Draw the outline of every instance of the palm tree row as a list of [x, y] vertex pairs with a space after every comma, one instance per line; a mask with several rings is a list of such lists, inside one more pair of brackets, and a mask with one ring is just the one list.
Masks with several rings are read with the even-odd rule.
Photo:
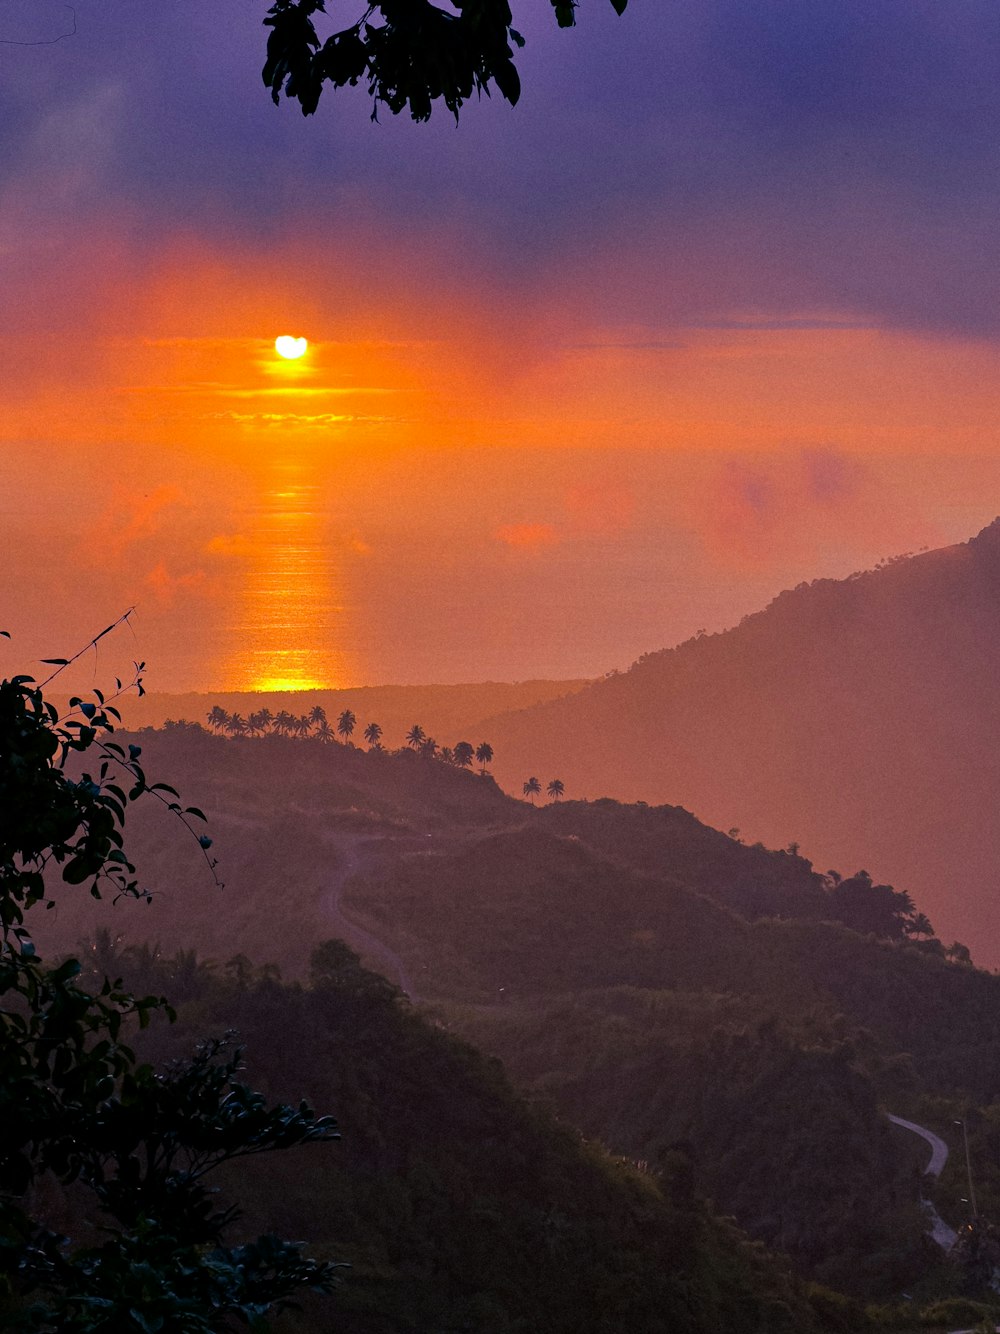
[[[238, 713], [229, 713], [220, 706], [213, 706], [207, 716], [208, 724], [214, 731], [232, 736], [258, 736], [266, 734], [315, 738], [327, 743], [339, 739], [349, 745], [357, 724], [356, 714], [348, 708], [339, 713], [334, 731], [322, 706], [317, 705], [307, 714], [297, 716], [285, 710], [273, 714], [267, 707], [244, 717]], [[484, 740], [476, 748], [468, 741], [460, 741], [452, 747], [442, 746], [416, 722], [405, 735], [406, 746], [426, 759], [432, 759], [463, 769], [471, 768], [474, 761], [480, 765], [480, 774], [485, 777], [495, 755], [492, 746]], [[370, 722], [362, 734], [370, 750], [382, 750], [382, 727], [376, 722]], [[543, 789], [538, 777], [531, 776], [523, 784], [522, 792], [533, 804]], [[566, 791], [562, 779], [553, 778], [544, 789], [551, 801], [559, 801]]]
[[[535, 796], [540, 794], [542, 790], [540, 781], [537, 777], [531, 776], [524, 782], [522, 790], [524, 795], [534, 804]], [[556, 801], [560, 800], [565, 791], [565, 786], [562, 780], [558, 778], [554, 778], [547, 784], [546, 791], [551, 800]]]
[[485, 777], [494, 756], [493, 748], [488, 742], [482, 741], [477, 748], [467, 741], [460, 741], [453, 747], [439, 745], [435, 738], [428, 736], [420, 724], [414, 724], [406, 736], [406, 744], [409, 748], [427, 759], [436, 759], [463, 769], [472, 767], [473, 761], [479, 762], [481, 775]]
[[[338, 715], [335, 730], [321, 705], [316, 705], [308, 714], [296, 715], [284, 709], [274, 714], [267, 707], [244, 716], [237, 712], [229, 713], [220, 706], [213, 706], [207, 716], [207, 723], [212, 730], [232, 736], [258, 736], [266, 734], [301, 737], [314, 737], [322, 741], [334, 741], [339, 737], [346, 743], [350, 742], [357, 723], [356, 714], [347, 708]], [[370, 749], [381, 749], [382, 728], [377, 722], [368, 723], [363, 735]]]
[[[244, 716], [237, 712], [229, 713], [220, 706], [214, 706], [207, 715], [207, 723], [212, 730], [231, 736], [260, 736], [265, 734], [314, 738], [327, 742], [340, 739], [346, 744], [353, 744], [352, 739], [358, 720], [352, 710], [346, 709], [339, 714], [334, 730], [322, 706], [317, 705], [309, 713], [298, 716], [283, 710], [274, 715], [267, 707]], [[471, 767], [474, 761], [480, 765], [480, 773], [485, 777], [494, 756], [493, 747], [485, 741], [474, 747], [469, 741], [459, 741], [454, 747], [440, 746], [434, 738], [428, 736], [420, 724], [414, 724], [406, 736], [406, 746], [428, 759], [436, 759], [463, 769]], [[383, 728], [376, 722], [370, 722], [362, 734], [370, 750], [382, 750]]]

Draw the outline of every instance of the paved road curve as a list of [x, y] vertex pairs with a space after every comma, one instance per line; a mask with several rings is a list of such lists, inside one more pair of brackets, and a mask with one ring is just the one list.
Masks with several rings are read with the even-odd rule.
[[[931, 1146], [931, 1157], [925, 1169], [925, 1176], [938, 1177], [946, 1164], [949, 1153], [948, 1147], [942, 1139], [929, 1129], [886, 1112], [888, 1121], [921, 1137]], [[945, 1250], [950, 1250], [957, 1237], [955, 1230], [945, 1223], [929, 1200], [922, 1198], [921, 1202], [931, 1224], [930, 1231], [931, 1238]]]
[[932, 1152], [931, 1157], [925, 1169], [925, 1175], [930, 1175], [937, 1178], [945, 1166], [949, 1153], [948, 1147], [944, 1141], [930, 1130], [915, 1123], [903, 1119], [887, 1112], [887, 1119], [894, 1124], [921, 1136], [931, 1146]]

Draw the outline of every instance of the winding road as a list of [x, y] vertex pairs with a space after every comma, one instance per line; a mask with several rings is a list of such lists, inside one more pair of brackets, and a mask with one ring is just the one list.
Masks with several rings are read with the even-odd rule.
[[[345, 916], [341, 904], [343, 890], [352, 877], [375, 864], [378, 846], [385, 843], [406, 841], [394, 835], [338, 834], [330, 832], [326, 836], [336, 849], [338, 860], [337, 867], [327, 885], [323, 905], [333, 928], [349, 945], [396, 983], [411, 1002], [417, 1003], [419, 998], [402, 958], [386, 943]], [[941, 1138], [928, 1128], [887, 1112], [886, 1118], [893, 1124], [922, 1138], [930, 1148], [930, 1156], [923, 1174], [937, 1180], [948, 1161], [949, 1148]], [[929, 1235], [945, 1251], [951, 1250], [958, 1234], [941, 1218], [932, 1202], [921, 1195], [921, 1203], [929, 1222]], [[975, 1334], [971, 1331], [954, 1331], [954, 1334]]]
[[[931, 1155], [923, 1175], [938, 1178], [948, 1159], [949, 1149], [945, 1142], [938, 1136], [927, 1128], [886, 1112], [887, 1119], [892, 1123], [919, 1136], [927, 1142], [931, 1149]], [[945, 1250], [950, 1250], [957, 1237], [956, 1231], [946, 1224], [937, 1211], [932, 1202], [921, 1196], [921, 1203], [931, 1223], [929, 1234], [935, 1242]]]
[[374, 864], [376, 857], [365, 850], [389, 841], [397, 842], [402, 841], [392, 835], [357, 835], [328, 832], [325, 837], [336, 847], [338, 863], [324, 895], [323, 906], [334, 929], [343, 940], [365, 958], [376, 965], [383, 974], [396, 983], [412, 1003], [420, 1001], [414, 985], [400, 956], [383, 941], [345, 916], [341, 906], [342, 893], [348, 881], [354, 876]]

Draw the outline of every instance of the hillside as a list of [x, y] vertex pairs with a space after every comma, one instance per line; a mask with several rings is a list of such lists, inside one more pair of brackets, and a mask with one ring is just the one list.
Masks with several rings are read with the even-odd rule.
[[[547, 1334], [705, 1334], [725, 1327], [774, 1334], [827, 1330], [802, 1283], [707, 1209], [683, 1182], [618, 1162], [516, 1095], [498, 1065], [416, 1015], [383, 979], [362, 969], [348, 950], [334, 941], [316, 949], [309, 987], [281, 985], [265, 971], [189, 968], [183, 982], [166, 963], [130, 957], [129, 982], [140, 989], [169, 989], [181, 1004], [176, 1025], [155, 1024], [140, 1038], [144, 1056], [159, 1064], [185, 1054], [204, 1036], [238, 1028], [249, 1083], [273, 1100], [296, 1103], [303, 1096], [337, 1117], [340, 1141], [227, 1164], [215, 1184], [242, 1208], [233, 1233], [308, 1237], [310, 1253], [349, 1264], [335, 1292], [275, 1321], [276, 1334], [315, 1334], [337, 1328], [356, 1334], [512, 1334], [527, 1329]], [[87, 1226], [68, 1218], [72, 1231]]]
[[[698, 906], [686, 916], [689, 933], [700, 913], [720, 914], [691, 890], [752, 919], [765, 915], [814, 918], [837, 916], [819, 878], [801, 857], [744, 845], [710, 828], [680, 808], [568, 802], [537, 808], [504, 794], [491, 777], [423, 758], [409, 750], [367, 752], [354, 746], [277, 736], [224, 739], [195, 726], [120, 734], [140, 747], [148, 773], [163, 774], [211, 816], [212, 853], [227, 889], [214, 887], [200, 851], [161, 805], [140, 802], [130, 815], [130, 848], [153, 902], [120, 904], [115, 931], [125, 938], [158, 941], [165, 949], [196, 948], [202, 957], [227, 958], [237, 947], [252, 957], [277, 962], [288, 975], [302, 975], [314, 941], [345, 925], [331, 907], [331, 893], [360, 872], [397, 877], [398, 868], [428, 865], [430, 882], [443, 857], [455, 858], [482, 892], [497, 876], [536, 885], [555, 873], [558, 862], [577, 864], [585, 880], [596, 865], [613, 885], [624, 862], [627, 879], [655, 897], [666, 881], [673, 893]], [[71, 948], [91, 932], [97, 910], [86, 895], [63, 895], [40, 925], [41, 939], [57, 949]], [[276, 926], [274, 905], [280, 905], [285, 931]]]
[[800, 856], [740, 844], [677, 808], [570, 802], [537, 808], [504, 795], [490, 778], [411, 753], [364, 752], [349, 746], [280, 737], [226, 740], [193, 727], [135, 734], [149, 773], [164, 774], [213, 815], [210, 830], [226, 888], [212, 887], [199, 853], [165, 811], [136, 808], [130, 843], [154, 902], [108, 908], [65, 890], [56, 911], [44, 915], [38, 939], [51, 950], [90, 940], [94, 962], [113, 975], [133, 959], [142, 940], [171, 973], [168, 995], [189, 984], [196, 957], [237, 978], [250, 966], [235, 955], [278, 964], [285, 978], [302, 978], [317, 941], [340, 935], [445, 1023], [502, 1057], [518, 1080], [615, 1152], [657, 1165], [674, 1143], [688, 1144], [696, 1184], [758, 1237], [791, 1253], [804, 1272], [870, 1296], [909, 1286], [924, 1265], [914, 1149], [887, 1130], [879, 1104], [910, 1112], [930, 1097], [939, 1121], [960, 1098], [986, 1102], [999, 1081], [1000, 994], [997, 978], [945, 959], [937, 941], [877, 940], [829, 920], [838, 905], [831, 889]]
[[707, 823], [777, 847], [794, 841], [818, 867], [861, 868], [910, 891], [946, 939], [960, 938], [986, 966], [1000, 965], [1000, 900], [994, 891], [1000, 855], [1000, 771], [998, 671], [1000, 667], [1000, 519], [968, 543], [907, 558], [841, 581], [823, 580], [787, 592], [734, 629], [645, 656], [628, 671], [602, 680], [571, 696], [483, 722], [496, 750], [498, 779], [517, 793], [528, 774], [563, 778], [568, 794], [681, 804]]

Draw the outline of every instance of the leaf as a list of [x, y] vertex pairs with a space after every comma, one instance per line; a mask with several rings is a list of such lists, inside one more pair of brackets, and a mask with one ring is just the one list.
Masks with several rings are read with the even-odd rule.
[[45, 665], [65, 666], [69, 664], [69, 660], [64, 658], [55, 658], [51, 659], [45, 659], [39, 660]]
[[51, 981], [56, 984], [61, 984], [70, 980], [75, 977], [79, 976], [82, 970], [82, 966], [78, 960], [74, 958], [69, 958], [54, 971], [51, 975]]
[[[63, 880], [70, 884], [81, 884], [94, 874], [94, 866], [88, 861], [75, 857], [67, 863], [62, 872]], [[95, 897], [99, 897], [98, 893]]]
[[495, 66], [493, 76], [497, 86], [504, 97], [511, 105], [515, 105], [519, 98], [521, 89], [518, 73], [512, 61], [504, 61]]

